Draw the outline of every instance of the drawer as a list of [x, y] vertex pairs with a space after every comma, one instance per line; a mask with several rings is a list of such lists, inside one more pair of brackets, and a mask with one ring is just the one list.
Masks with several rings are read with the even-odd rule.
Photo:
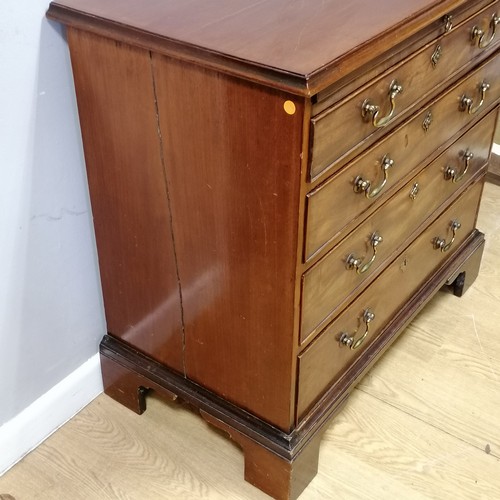
[[301, 342], [307, 341], [308, 337], [321, 329], [335, 314], [338, 308], [344, 303], [374, 274], [380, 269], [382, 264], [402, 246], [430, 215], [448, 200], [480, 170], [485, 166], [488, 160], [496, 118], [496, 112], [492, 112], [451, 146], [445, 152], [409, 181], [398, 192], [314, 266], [303, 275], [302, 286]]
[[[354, 155], [363, 146], [367, 146], [365, 139], [370, 138], [371, 143], [385, 133], [384, 128], [401, 115], [406, 114], [430, 95], [435, 93], [437, 88], [462, 69], [487, 56], [498, 44], [500, 37], [496, 32], [498, 27], [495, 22], [500, 14], [498, 1], [469, 20], [436, 41], [430, 44], [395, 66], [342, 101], [313, 118], [311, 122], [311, 144], [309, 177], [313, 180], [327, 170], [331, 171], [335, 167]], [[472, 33], [482, 33], [482, 37], [472, 37]]]
[[[298, 357], [299, 380], [297, 402], [297, 414], [299, 419], [304, 415], [326, 390], [348, 371], [349, 367], [364, 351], [367, 346], [383, 331], [384, 327], [401, 308], [420, 288], [424, 282], [466, 239], [474, 228], [482, 187], [482, 181], [472, 186], [416, 239], [346, 310]], [[452, 241], [452, 224], [458, 220], [461, 225]], [[440, 249], [437, 240], [442, 240]]]
[[[336, 238], [345, 227], [365, 212], [426, 158], [462, 129], [500, 97], [500, 58], [494, 58], [486, 63], [392, 133], [307, 195], [307, 214], [304, 255], [305, 262], [309, 260], [323, 247]], [[358, 178], [370, 181], [370, 191], [354, 191], [355, 183]], [[487, 82], [490, 86], [486, 92], [483, 105], [476, 110], [476, 103], [480, 102], [480, 92], [478, 88], [482, 82]], [[377, 194], [376, 190], [382, 184], [384, 176], [383, 161], [388, 156], [394, 164], [385, 172], [388, 181]], [[471, 109], [474, 113], [462, 110], [460, 103], [463, 96], [471, 98], [475, 101]]]

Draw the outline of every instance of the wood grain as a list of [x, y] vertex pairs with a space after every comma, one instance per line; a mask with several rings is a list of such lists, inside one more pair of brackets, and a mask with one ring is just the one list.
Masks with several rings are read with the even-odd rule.
[[109, 332], [178, 371], [183, 372], [183, 336], [180, 299], [166, 184], [158, 138], [158, 129], [149, 52], [84, 32], [68, 29], [68, 36], [78, 103], [99, 259], [107, 326]]
[[328, 463], [326, 469], [321, 468], [317, 478], [306, 491], [302, 499], [326, 498], [336, 492], [331, 498], [372, 499], [402, 498], [407, 499], [458, 499], [497, 498], [500, 493], [498, 474], [500, 468], [499, 461], [494, 457], [429, 425], [424, 421], [409, 415], [401, 422], [398, 410], [360, 391], [356, 391], [350, 403], [325, 436], [320, 454], [320, 463]]
[[[434, 298], [352, 394], [346, 407], [329, 428], [321, 443], [318, 474], [301, 496], [301, 500], [324, 498], [386, 500], [390, 498], [419, 499], [491, 499], [500, 497], [500, 425], [497, 417], [500, 404], [500, 339], [498, 335], [500, 291], [500, 274], [497, 263], [500, 259], [500, 186], [485, 184], [478, 225], [488, 236], [479, 277], [462, 300], [442, 292]], [[70, 498], [77, 500], [154, 499], [258, 499], [270, 498], [243, 480], [243, 454], [231, 441], [208, 426], [197, 416], [177, 405], [148, 398], [148, 412], [139, 417], [105, 396], [100, 396], [0, 479], [0, 495], [9, 494], [18, 500], [32, 499], [55, 500]], [[473, 328], [472, 313], [481, 345]]]
[[[153, 54], [153, 63], [164, 154], [172, 209], [172, 220], [182, 294], [185, 335], [186, 376], [284, 430], [290, 429], [293, 407], [295, 348], [296, 344], [295, 311], [296, 256], [298, 233], [300, 174], [302, 157], [303, 99], [252, 84], [186, 63]], [[284, 111], [284, 103], [292, 98], [296, 111], [292, 116]]]
[[394, 46], [425, 28], [442, 29], [442, 17], [455, 9], [468, 8], [466, 0], [414, 0], [403, 2], [396, 0], [385, 0], [379, 9], [372, 9], [370, 1], [315, 0], [308, 2], [290, 2], [286, 0], [255, 0], [251, 2], [227, 0], [219, 0], [209, 3], [192, 1], [178, 2], [174, 0], [122, 1], [118, 10], [114, 0], [87, 0], [83, 8], [81, 0], [60, 0], [51, 4], [48, 15], [69, 25], [81, 27], [85, 25], [96, 32], [144, 46], [154, 43], [160, 52], [207, 64], [224, 65], [227, 71], [284, 88], [288, 80], [301, 76], [286, 88], [310, 96], [386, 51], [389, 45]]

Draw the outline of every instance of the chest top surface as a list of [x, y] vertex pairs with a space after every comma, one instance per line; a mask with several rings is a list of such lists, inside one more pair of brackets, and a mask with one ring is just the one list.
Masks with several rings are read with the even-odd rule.
[[[133, 33], [137, 40], [146, 37], [181, 46], [184, 53], [204, 52], [206, 57], [219, 57], [226, 61], [231, 60], [257, 71], [264, 69], [268, 72], [278, 74], [283, 78], [300, 77], [306, 89], [309, 82], [325, 72], [341, 72], [346, 58], [356, 59], [362, 51], [369, 52], [369, 58], [376, 56], [457, 7], [466, 4], [466, 0], [377, 0], [259, 0], [57, 0], [50, 5], [49, 16], [78, 27], [85, 23], [91, 30], [94, 23], [104, 29]], [[300, 93], [312, 93], [306, 90]]]

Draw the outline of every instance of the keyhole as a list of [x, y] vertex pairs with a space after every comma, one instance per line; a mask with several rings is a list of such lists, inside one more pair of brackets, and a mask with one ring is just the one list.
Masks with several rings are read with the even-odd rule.
[[408, 258], [407, 260], [406, 256], [400, 265], [400, 269], [403, 274], [406, 270], [408, 265]]

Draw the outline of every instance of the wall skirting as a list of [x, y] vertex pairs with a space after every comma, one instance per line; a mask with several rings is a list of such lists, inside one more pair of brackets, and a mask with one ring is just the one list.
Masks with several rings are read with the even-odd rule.
[[10, 421], [0, 427], [0, 476], [40, 444], [55, 431], [65, 423], [102, 392], [102, 382], [100, 368], [99, 354], [96, 354]]

